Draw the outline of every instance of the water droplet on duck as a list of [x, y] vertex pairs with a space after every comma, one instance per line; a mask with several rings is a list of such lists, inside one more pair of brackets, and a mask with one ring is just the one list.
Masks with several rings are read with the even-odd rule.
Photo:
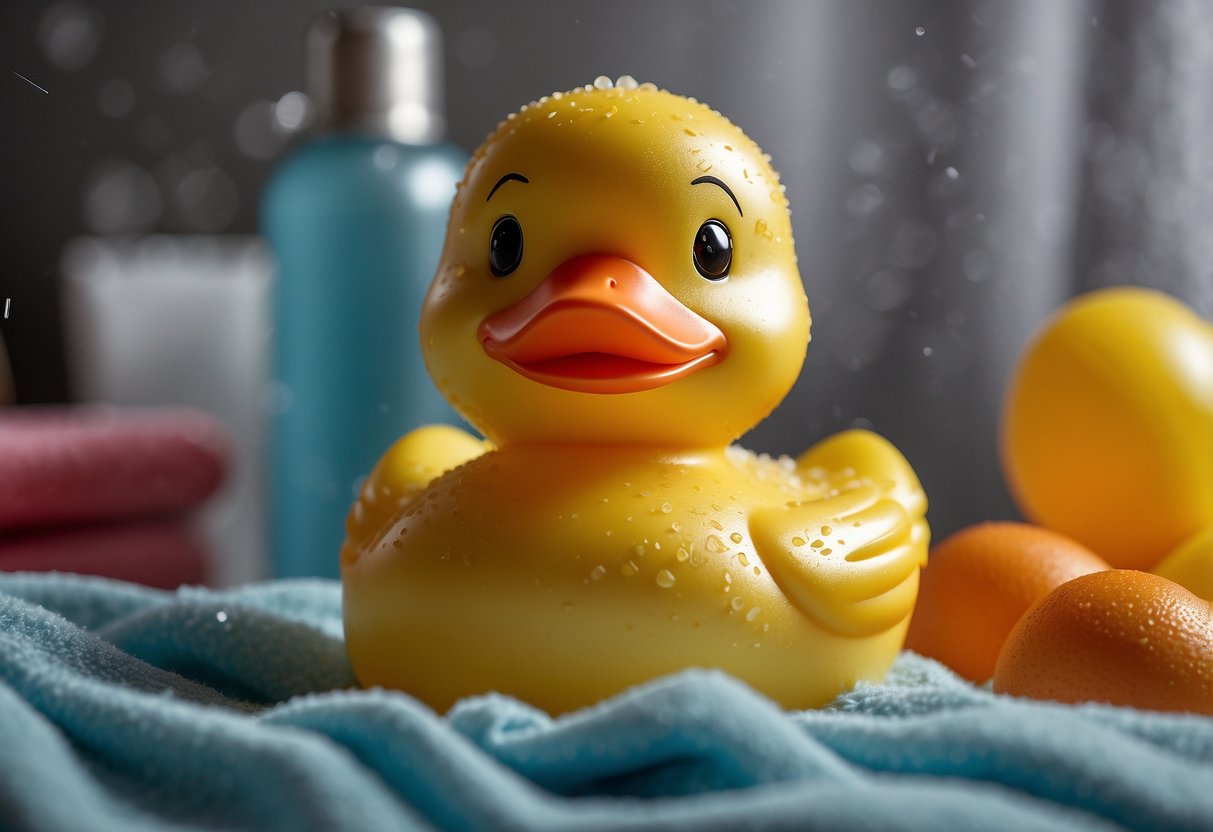
[[735, 532], [730, 535], [730, 539], [733, 543], [738, 544], [742, 542], [743, 536], [739, 532]]
[[662, 569], [656, 576], [655, 580], [658, 586], [664, 589], [670, 588], [675, 585], [676, 579], [672, 572], [667, 569]]
[[606, 570], [604, 566], [600, 564], [591, 571], [589, 576], [590, 580], [596, 581], [605, 576]]
[[671, 513], [673, 509], [672, 505], [668, 502], [663, 502], [660, 507], [660, 511], [665, 514]]
[[794, 536], [791, 540], [793, 547], [800, 547], [804, 546], [806, 542], [804, 538], [798, 536]]
[[686, 562], [690, 556], [688, 551], [684, 548], [680, 547], [677, 551], [676, 556], [676, 560], [679, 562]]
[[732, 600], [730, 605], [733, 611], [739, 611], [743, 608], [744, 604], [744, 600], [740, 597], [736, 597]]
[[671, 522], [670, 531], [677, 533], [682, 530], [682, 524], [678, 521]]
[[753, 622], [759, 615], [762, 609], [758, 606], [755, 606], [748, 611], [745, 617], [746, 621]]
[[707, 536], [705, 543], [705, 548], [710, 552], [714, 554], [722, 554], [727, 548], [721, 539], [713, 534]]
[[629, 561], [621, 566], [621, 572], [624, 576], [629, 577], [633, 576], [639, 573], [639, 568], [634, 561], [629, 560]]

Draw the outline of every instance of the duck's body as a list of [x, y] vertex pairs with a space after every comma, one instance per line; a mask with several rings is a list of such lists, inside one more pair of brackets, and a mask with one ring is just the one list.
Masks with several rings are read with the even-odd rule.
[[[373, 668], [375, 683], [407, 690], [440, 710], [474, 690], [499, 690], [553, 712], [567, 711], [642, 681], [691, 666], [723, 668], [789, 707], [813, 707], [826, 703], [859, 680], [881, 678], [903, 641], [926, 553], [925, 498], [901, 454], [874, 434], [857, 430], [832, 438], [795, 461], [757, 456], [738, 447], [670, 453], [654, 449], [543, 444], [488, 450], [471, 438], [448, 458], [455, 467], [418, 488], [388, 482], [388, 470], [416, 471], [416, 442], [434, 448], [434, 428], [409, 436], [367, 482], [362, 529], [354, 527], [343, 555], [347, 590], [361, 602], [346, 613], [347, 629], [382, 631], [391, 648], [374, 639], [353, 639], [350, 648], [355, 668]], [[837, 467], [843, 458], [864, 468]], [[387, 648], [395, 661], [379, 661]]]
[[889, 442], [857, 430], [823, 441], [794, 463], [755, 457], [727, 445], [777, 405], [799, 373], [808, 339], [809, 315], [792, 248], [786, 201], [766, 158], [736, 127], [697, 103], [634, 83], [626, 88], [589, 87], [543, 99], [500, 127], [473, 158], [452, 211], [446, 249], [422, 316], [422, 345], [437, 386], [492, 444], [448, 428], [424, 428], [403, 438], [380, 461], [353, 510], [342, 555], [347, 646], [360, 681], [404, 689], [440, 709], [464, 696], [496, 689], [556, 712], [586, 705], [640, 681], [690, 666], [722, 667], [790, 707], [819, 706], [860, 679], [879, 679], [901, 646], [926, 554], [925, 498], [911, 468]]

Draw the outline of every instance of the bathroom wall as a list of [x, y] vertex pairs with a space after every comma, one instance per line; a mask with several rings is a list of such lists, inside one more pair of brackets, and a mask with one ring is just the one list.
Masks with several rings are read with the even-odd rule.
[[[543, 93], [625, 73], [704, 100], [738, 123], [770, 153], [788, 188], [803, 274], [814, 315], [813, 341], [800, 384], [780, 409], [745, 441], [761, 450], [794, 452], [826, 433], [854, 424], [875, 427], [903, 448], [927, 484], [937, 534], [982, 518], [1014, 516], [997, 471], [996, 430], [1000, 393], [1015, 355], [1041, 317], [1075, 291], [1120, 281], [1166, 288], [1213, 315], [1213, 244], [1205, 230], [1213, 213], [1213, 98], [1213, 6], [1191, 0], [1154, 4], [1129, 2], [815, 0], [615, 2], [417, 2], [437, 17], [445, 30], [450, 136], [470, 150], [507, 112]], [[0, 105], [5, 113], [0, 138], [0, 303], [9, 299], [9, 317], [1, 322], [21, 402], [61, 401], [69, 396], [60, 297], [61, 254], [77, 235], [254, 234], [259, 193], [269, 171], [303, 126], [300, 32], [313, 13], [344, 3], [283, 0], [192, 2], [7, 2], [0, 11]]]

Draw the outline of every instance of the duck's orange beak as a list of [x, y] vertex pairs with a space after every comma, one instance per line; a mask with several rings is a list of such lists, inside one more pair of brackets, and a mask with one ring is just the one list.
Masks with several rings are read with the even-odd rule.
[[721, 361], [728, 343], [720, 329], [683, 305], [639, 265], [614, 255], [580, 255], [561, 264], [522, 300], [485, 318], [477, 332], [485, 353], [529, 379], [557, 388], [590, 393], [631, 393], [657, 388]]

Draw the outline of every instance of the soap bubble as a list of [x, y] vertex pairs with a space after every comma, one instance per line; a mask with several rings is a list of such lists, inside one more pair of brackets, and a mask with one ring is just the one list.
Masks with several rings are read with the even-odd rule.
[[868, 177], [879, 175], [885, 170], [887, 162], [886, 153], [881, 144], [869, 139], [861, 139], [855, 143], [848, 155], [848, 161], [851, 168], [858, 175]]
[[852, 190], [848, 195], [846, 205], [848, 213], [857, 220], [870, 216], [884, 203], [884, 195], [881, 189], [874, 184], [868, 183]]
[[986, 251], [979, 249], [974, 249], [965, 253], [962, 262], [962, 269], [966, 278], [973, 282], [983, 282], [993, 274], [994, 266], [992, 258]]
[[918, 82], [918, 77], [917, 73], [913, 68], [904, 65], [900, 65], [890, 70], [886, 78], [886, 82], [888, 87], [895, 92], [905, 92], [910, 90], [916, 86]]
[[372, 162], [377, 169], [383, 172], [393, 171], [400, 161], [399, 149], [394, 145], [389, 143], [385, 143], [376, 148], [372, 155]]
[[88, 65], [97, 53], [104, 30], [104, 21], [100, 14], [93, 10], [72, 2], [63, 2], [51, 6], [39, 20], [37, 32], [39, 42], [46, 56], [55, 67], [64, 71], [78, 70]]
[[161, 163], [156, 172], [166, 203], [166, 224], [173, 229], [200, 232], [216, 232], [226, 229], [234, 220], [239, 207], [239, 193], [234, 181], [212, 161], [210, 148], [205, 142], [197, 142], [183, 151], [172, 154]]
[[167, 89], [175, 92], [186, 93], [196, 92], [202, 88], [210, 74], [207, 64], [197, 47], [188, 42], [180, 42], [168, 48], [161, 57], [159, 64], [160, 80]]
[[103, 85], [98, 94], [98, 106], [102, 113], [111, 118], [120, 118], [128, 114], [133, 110], [135, 103], [135, 93], [133, 88], [128, 82], [118, 79], [114, 79]]
[[878, 312], [888, 312], [904, 304], [913, 292], [913, 279], [904, 271], [896, 269], [887, 269], [878, 272], [869, 278], [864, 287], [864, 295], [869, 308]]
[[285, 134], [289, 134], [299, 131], [308, 125], [312, 116], [312, 105], [307, 95], [299, 91], [290, 91], [281, 96], [274, 105], [274, 122], [279, 131]]
[[86, 179], [83, 208], [85, 223], [92, 232], [100, 234], [138, 233], [150, 230], [155, 224], [160, 213], [161, 197], [155, 181], [146, 170], [126, 160], [120, 159], [108, 159], [95, 166]]
[[273, 158], [281, 149], [285, 142], [285, 136], [275, 127], [275, 104], [267, 100], [256, 100], [245, 106], [237, 116], [233, 129], [233, 137], [238, 150], [253, 159], [266, 160]]

